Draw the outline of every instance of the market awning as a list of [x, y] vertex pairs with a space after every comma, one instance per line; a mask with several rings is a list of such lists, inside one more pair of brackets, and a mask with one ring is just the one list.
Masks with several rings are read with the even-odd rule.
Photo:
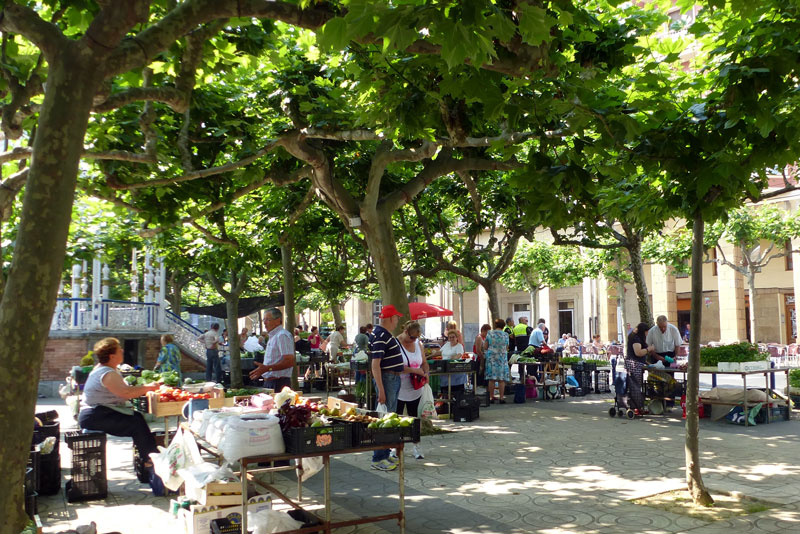
[[409, 313], [412, 320], [437, 317], [452, 316], [453, 312], [440, 306], [428, 303], [420, 302], [411, 302], [409, 305]]
[[[284, 294], [283, 292], [272, 295], [253, 297], [244, 297], [239, 300], [238, 313], [239, 318], [247, 316], [261, 310], [272, 307], [279, 307], [284, 305]], [[187, 312], [192, 314], [210, 316], [225, 319], [227, 318], [226, 303], [221, 303], [208, 306], [187, 306], [182, 309]]]

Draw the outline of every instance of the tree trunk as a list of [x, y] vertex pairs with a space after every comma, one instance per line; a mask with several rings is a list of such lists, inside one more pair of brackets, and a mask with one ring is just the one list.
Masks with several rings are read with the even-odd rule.
[[499, 298], [497, 290], [497, 285], [494, 280], [491, 280], [480, 283], [486, 291], [489, 301], [489, 306], [492, 322], [501, 317], [500, 315]]
[[28, 521], [23, 510], [23, 479], [30, 446], [39, 377], [44, 351], [64, 264], [65, 251], [80, 157], [91, 105], [101, 77], [97, 72], [98, 64], [78, 51], [78, 44], [72, 42], [59, 50], [51, 62], [33, 150], [12, 263], [0, 306], [0, 330], [4, 335], [4, 341], [0, 347], [0, 385], [3, 407], [0, 413], [0, 477], [6, 490], [0, 492], [0, 512], [3, 516], [3, 532], [19, 533]]
[[284, 285], [284, 326], [292, 335], [296, 324], [294, 285], [292, 251], [291, 247], [287, 244], [281, 244], [281, 251]]
[[628, 321], [626, 307], [626, 297], [625, 282], [621, 278], [617, 278], [617, 284], [619, 296], [619, 304], [621, 309], [622, 321], [621, 342], [625, 344], [627, 337], [627, 325]]
[[704, 223], [702, 214], [698, 213], [694, 218], [692, 261], [691, 304], [690, 321], [694, 335], [690, 336], [686, 391], [686, 413], [685, 458], [687, 486], [695, 505], [709, 506], [713, 504], [713, 500], [704, 485], [701, 476], [699, 448], [699, 420], [698, 416], [700, 352], [700, 333], [702, 329], [702, 317], [703, 279], [702, 272], [704, 249], [703, 237], [704, 233]]
[[228, 344], [230, 362], [231, 388], [237, 389], [243, 387], [240, 353], [240, 344], [238, 328], [238, 311], [239, 295], [232, 291], [226, 299], [226, 308], [228, 327]]
[[464, 311], [464, 291], [457, 292], [459, 303], [459, 324], [462, 329], [464, 328], [464, 322], [465, 318]]
[[536, 320], [533, 318], [538, 318], [539, 314], [538, 298], [539, 292], [539, 287], [534, 287], [529, 293], [530, 298], [531, 322], [532, 323]]
[[630, 257], [631, 265], [631, 269], [637, 293], [637, 298], [640, 317], [640, 321], [652, 326], [654, 323], [649, 297], [644, 275], [643, 264], [641, 254], [641, 240], [632, 240], [627, 248]]
[[176, 276], [170, 280], [170, 291], [169, 300], [172, 311], [174, 314], [180, 316], [181, 312], [182, 298], [182, 291], [185, 284], [182, 279]]
[[[748, 267], [746, 277], [748, 285], [749, 307], [750, 331], [750, 343], [758, 343], [758, 339], [756, 337], [756, 306], [755, 299], [756, 295], [755, 278], [755, 273], [752, 267]], [[693, 324], [691, 328], [695, 328]]]
[[338, 301], [330, 301], [330, 308], [333, 316], [334, 324], [334, 328], [344, 325], [344, 320], [342, 314], [341, 307]]
[[408, 284], [407, 301], [412, 302], [416, 299], [417, 295], [416, 296], [417, 277], [414, 273], [408, 277]]
[[[361, 209], [362, 229], [374, 266], [380, 289], [383, 305], [393, 304], [408, 319], [408, 303], [404, 278], [391, 223], [391, 213], [381, 213], [377, 210]], [[399, 333], [402, 321], [398, 325], [398, 330], [394, 333]]]

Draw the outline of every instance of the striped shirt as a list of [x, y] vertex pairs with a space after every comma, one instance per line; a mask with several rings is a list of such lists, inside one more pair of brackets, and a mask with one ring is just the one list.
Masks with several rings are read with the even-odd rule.
[[399, 344], [389, 331], [377, 324], [374, 329], [370, 344], [371, 358], [380, 360], [380, 366], [382, 370], [386, 370], [398, 372], [403, 371], [404, 363]]

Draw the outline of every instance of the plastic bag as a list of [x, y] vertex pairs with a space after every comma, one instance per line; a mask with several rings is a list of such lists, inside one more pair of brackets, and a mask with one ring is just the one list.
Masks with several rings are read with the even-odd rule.
[[303, 523], [295, 520], [286, 513], [269, 509], [259, 511], [255, 513], [248, 511], [248, 526], [254, 527], [254, 534], [268, 534], [299, 529]]
[[376, 407], [376, 412], [380, 414], [388, 413], [388, 408], [386, 404], [384, 403], [378, 403]]
[[264, 454], [280, 454], [285, 452], [285, 445], [277, 417], [271, 415], [254, 413], [240, 418], [228, 418], [225, 422], [225, 426], [217, 447], [226, 461], [231, 462], [237, 461], [243, 457]]
[[304, 482], [316, 474], [322, 469], [323, 465], [323, 458], [320, 456], [316, 457], [303, 458], [302, 462], [302, 470], [299, 474], [301, 482]]
[[422, 389], [422, 395], [420, 399], [418, 411], [418, 416], [425, 419], [436, 419], [437, 417], [434, 398], [432, 390], [429, 384], [426, 384]]
[[178, 474], [178, 469], [183, 469], [202, 462], [202, 458], [193, 436], [178, 429], [168, 448], [159, 447], [159, 452], [150, 454], [155, 472], [162, 480], [165, 487], [176, 492], [183, 482], [183, 478]]

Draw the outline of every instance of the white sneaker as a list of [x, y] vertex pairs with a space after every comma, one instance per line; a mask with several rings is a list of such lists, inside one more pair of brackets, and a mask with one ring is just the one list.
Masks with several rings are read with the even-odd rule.
[[418, 447], [417, 445], [414, 445], [413, 450], [413, 454], [415, 459], [419, 460], [424, 459], [424, 456], [422, 452]]

